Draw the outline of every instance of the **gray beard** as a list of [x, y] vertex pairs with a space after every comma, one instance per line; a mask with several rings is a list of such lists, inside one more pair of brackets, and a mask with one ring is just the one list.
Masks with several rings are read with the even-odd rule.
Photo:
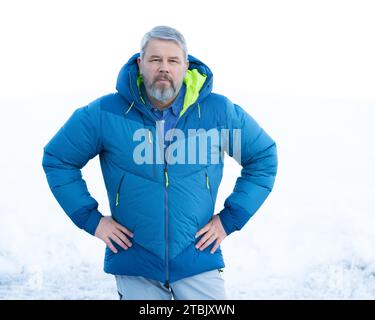
[[181, 83], [177, 88], [175, 87], [173, 82], [171, 82], [171, 86], [167, 88], [158, 88], [155, 83], [150, 86], [146, 78], [144, 82], [147, 94], [152, 97], [158, 101], [162, 103], [164, 103], [170, 100], [176, 96], [181, 88], [182, 84], [182, 81]]

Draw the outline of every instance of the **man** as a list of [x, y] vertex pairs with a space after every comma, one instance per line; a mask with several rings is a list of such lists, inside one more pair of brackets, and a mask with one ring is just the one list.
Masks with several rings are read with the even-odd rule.
[[[262, 204], [272, 189], [277, 169], [276, 144], [248, 113], [224, 96], [212, 93], [213, 74], [203, 62], [188, 54], [184, 37], [175, 29], [159, 25], [143, 36], [140, 54], [135, 54], [120, 71], [117, 82], [116, 93], [104, 96], [77, 110], [44, 148], [43, 165], [50, 188], [61, 206], [75, 224], [106, 243], [105, 272], [115, 275], [120, 299], [226, 299], [224, 281], [220, 272], [224, 266], [220, 244], [230, 233], [241, 229]], [[98, 210], [98, 204], [90, 195], [80, 170], [95, 155], [99, 156], [112, 216], [103, 216]], [[222, 211], [214, 215], [215, 202], [223, 171], [223, 151], [236, 159], [243, 168], [232, 193], [226, 200]]]

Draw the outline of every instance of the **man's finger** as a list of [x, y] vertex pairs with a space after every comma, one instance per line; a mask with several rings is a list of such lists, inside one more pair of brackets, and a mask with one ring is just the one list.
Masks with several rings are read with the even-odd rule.
[[133, 246], [132, 245], [132, 243], [130, 241], [121, 231], [117, 230], [112, 233], [117, 236], [117, 237], [121, 239], [121, 241], [127, 245], [129, 247]]
[[207, 232], [206, 232], [201, 239], [200, 239], [196, 245], [196, 248], [199, 248], [211, 235], [211, 233]]
[[109, 248], [112, 252], [116, 253], [118, 252], [117, 250], [113, 245], [110, 239], [111, 238], [108, 238], [104, 241]]
[[211, 238], [210, 236], [207, 240], [199, 249], [202, 251], [204, 250], [215, 241], [215, 237], [213, 235]]
[[207, 232], [199, 241], [195, 247], [198, 249], [214, 234], [211, 232]]
[[208, 224], [205, 226], [196, 233], [195, 238], [197, 238], [201, 235], [205, 233], [209, 230], [211, 225], [209, 224]]
[[221, 242], [222, 241], [218, 238], [215, 243], [215, 244], [211, 250], [210, 253], [213, 254], [218, 248]]
[[132, 232], [120, 224], [116, 222], [115, 224], [116, 228], [120, 230], [127, 235], [131, 237], [135, 236], [134, 235]]
[[121, 247], [125, 250], [129, 249], [128, 248], [128, 247], [116, 234], [112, 234], [111, 237], [112, 240], [114, 241]]

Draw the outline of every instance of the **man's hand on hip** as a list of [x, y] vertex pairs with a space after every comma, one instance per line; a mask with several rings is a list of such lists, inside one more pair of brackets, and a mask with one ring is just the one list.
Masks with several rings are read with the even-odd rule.
[[200, 235], [204, 234], [203, 236], [196, 245], [195, 248], [202, 251], [215, 241], [217, 241], [209, 253], [213, 254], [216, 250], [220, 244], [227, 235], [223, 227], [219, 215], [214, 215], [210, 222], [201, 229], [196, 233], [195, 238], [199, 237]]
[[115, 253], [119, 252], [112, 243], [112, 240], [125, 250], [132, 246], [132, 244], [127, 236], [133, 237], [133, 233], [123, 226], [112, 219], [112, 217], [106, 216], [101, 218], [95, 233], [96, 237], [104, 241], [109, 248]]

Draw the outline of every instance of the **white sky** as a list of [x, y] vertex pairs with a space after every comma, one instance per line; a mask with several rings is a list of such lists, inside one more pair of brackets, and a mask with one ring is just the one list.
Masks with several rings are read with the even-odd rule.
[[183, 33], [188, 43], [189, 52], [209, 65], [215, 76], [214, 91], [224, 94], [239, 87], [250, 95], [261, 94], [277, 94], [297, 96], [318, 96], [375, 101], [375, 2], [358, 0], [268, 1], [205, 1], [201, 0], [177, 1], [117, 1], [113, 0], [99, 1], [40, 1], [0, 0], [0, 96], [45, 96], [95, 93], [99, 96], [114, 91], [118, 71], [133, 53], [138, 52], [141, 36], [154, 26], [162, 24], [173, 26]]

